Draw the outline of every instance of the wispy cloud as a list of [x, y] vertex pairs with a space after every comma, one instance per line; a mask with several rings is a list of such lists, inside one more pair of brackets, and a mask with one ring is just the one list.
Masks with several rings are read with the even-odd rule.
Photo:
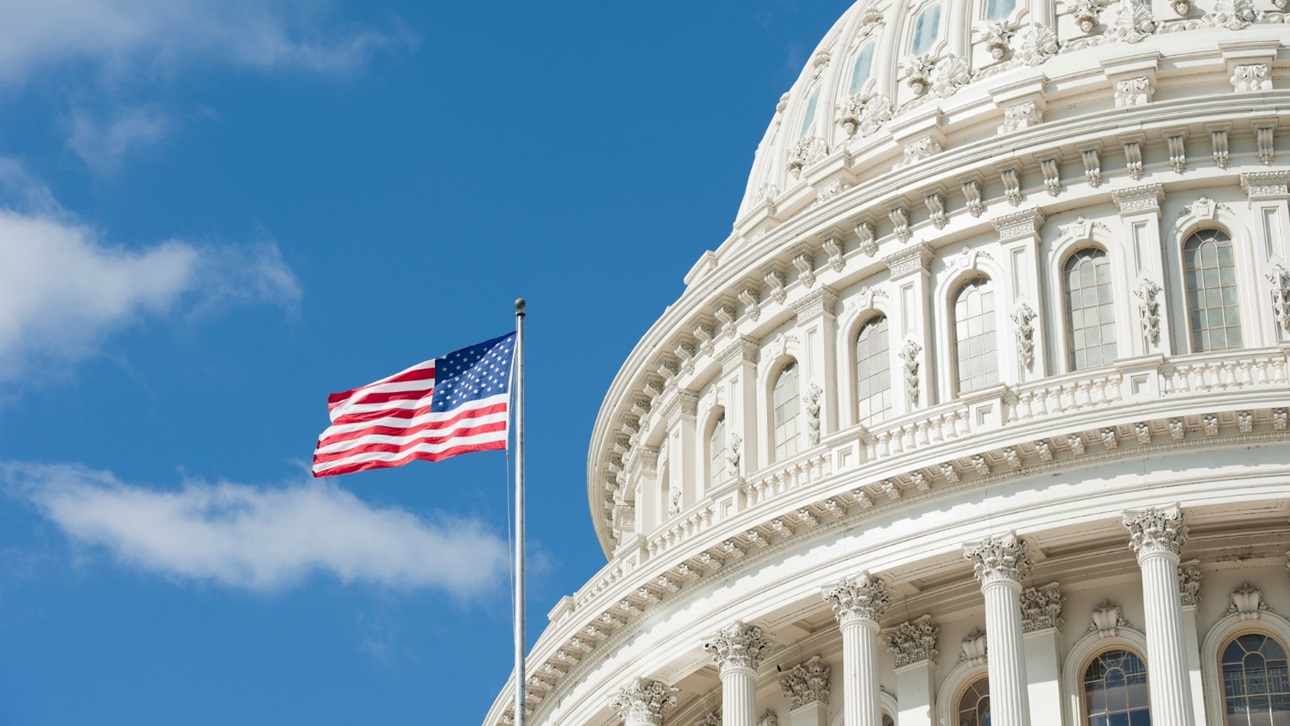
[[323, 73], [348, 72], [364, 63], [377, 50], [411, 46], [416, 40], [397, 22], [388, 30], [379, 30], [334, 20], [327, 3], [302, 0], [44, 0], [40, 2], [3, 2], [4, 23], [0, 23], [0, 84], [26, 83], [36, 71], [77, 63], [90, 63], [111, 81], [139, 75], [166, 76], [185, 64], [214, 64], [265, 70], [284, 69]]
[[17, 202], [10, 209], [0, 205], [0, 382], [13, 381], [38, 366], [68, 364], [94, 354], [106, 336], [150, 316], [185, 315], [191, 320], [244, 304], [269, 304], [295, 310], [302, 295], [300, 284], [275, 244], [235, 245], [201, 244], [175, 239], [137, 248], [104, 243], [96, 229], [80, 222], [56, 205], [47, 189], [29, 179], [17, 163], [0, 158], [0, 191]]
[[76, 543], [106, 550], [121, 564], [172, 578], [206, 582], [255, 591], [276, 591], [298, 584], [313, 574], [326, 573], [345, 583], [361, 583], [401, 589], [435, 588], [461, 598], [477, 597], [495, 589], [505, 577], [507, 545], [477, 521], [444, 517], [429, 522], [401, 509], [373, 507], [332, 484], [320, 482], [268, 489], [227, 482], [184, 481], [178, 489], [162, 490], [121, 482], [112, 473], [74, 464], [40, 464], [11, 462], [0, 464], [0, 478], [9, 494], [31, 502]]
[[76, 109], [69, 115], [67, 147], [83, 160], [90, 169], [98, 173], [115, 173], [127, 155], [141, 148], [158, 144], [174, 130], [174, 123], [160, 107], [154, 104], [139, 106], [118, 106], [104, 116], [83, 108]]

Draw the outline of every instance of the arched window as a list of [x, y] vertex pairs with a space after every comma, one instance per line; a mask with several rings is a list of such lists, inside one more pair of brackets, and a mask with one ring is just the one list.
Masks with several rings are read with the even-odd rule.
[[726, 453], [727, 446], [726, 431], [726, 421], [724, 411], [718, 415], [713, 425], [709, 438], [709, 478], [710, 486], [715, 487], [727, 478]]
[[849, 93], [853, 95], [859, 93], [870, 76], [875, 46], [875, 42], [871, 40], [864, 43], [857, 55], [853, 64], [849, 88]]
[[796, 361], [789, 361], [781, 370], [775, 382], [773, 390], [773, 440], [775, 461], [780, 461], [795, 455], [798, 450], [798, 415], [800, 407], [798, 366]]
[[806, 137], [812, 130], [814, 123], [819, 101], [820, 87], [817, 85], [809, 94], [805, 111], [803, 115], [801, 124], [798, 135], [799, 139]]
[[1067, 336], [1070, 370], [1080, 370], [1112, 363], [1117, 357], [1115, 333], [1115, 314], [1112, 297], [1110, 264], [1106, 252], [1095, 248], [1086, 248], [1071, 255], [1066, 261], [1063, 271], [1066, 289]]
[[929, 52], [938, 39], [941, 16], [941, 7], [939, 3], [934, 3], [924, 8], [916, 17], [913, 27], [913, 35], [910, 50], [910, 55], [922, 55]]
[[997, 383], [999, 379], [994, 299], [992, 283], [987, 277], [977, 277], [962, 284], [955, 298], [954, 315], [956, 339], [956, 354], [958, 393], [963, 394]]
[[990, 700], [987, 676], [976, 680], [964, 690], [956, 705], [957, 720], [955, 726], [990, 726]]
[[1249, 633], [1235, 637], [1222, 651], [1221, 662], [1225, 726], [1290, 726], [1290, 676], [1288, 672], [1286, 650], [1277, 640], [1260, 633]]
[[882, 714], [882, 726], [895, 726], [894, 721], [890, 715], [884, 711]]
[[986, 0], [985, 5], [985, 19], [991, 21], [1004, 20], [1013, 12], [1016, 6], [1016, 0]]
[[1084, 692], [1088, 726], [1106, 726], [1110, 724], [1123, 724], [1127, 726], [1150, 726], [1150, 719], [1146, 667], [1141, 658], [1131, 651], [1119, 649], [1106, 651], [1096, 656], [1086, 669], [1084, 675]]
[[856, 384], [859, 422], [867, 424], [884, 420], [892, 408], [889, 362], [888, 323], [886, 316], [878, 316], [865, 323], [859, 332], [856, 341]]
[[1233, 245], [1230, 236], [1221, 230], [1211, 229], [1196, 232], [1186, 240], [1183, 250], [1189, 324], [1193, 352], [1215, 351], [1241, 347], [1242, 340]]

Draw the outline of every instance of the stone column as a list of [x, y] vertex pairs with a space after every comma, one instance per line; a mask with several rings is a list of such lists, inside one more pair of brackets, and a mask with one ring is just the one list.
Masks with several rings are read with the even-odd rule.
[[933, 726], [933, 720], [935, 687], [933, 670], [938, 653], [937, 642], [940, 629], [927, 614], [918, 619], [903, 623], [885, 635], [886, 648], [895, 656], [896, 670], [896, 688], [899, 699], [899, 718], [897, 722], [902, 726]]
[[[1045, 222], [1044, 216], [1037, 208], [1006, 214], [994, 220], [1003, 252], [1000, 265], [1011, 273], [999, 281], [1002, 298], [996, 297], [996, 304], [1004, 305], [1014, 326], [1010, 335], [1003, 334], [999, 341], [1001, 350], [1007, 350], [1010, 343], [1015, 344], [1016, 356], [1002, 355], [1001, 372], [1005, 381], [1021, 383], [1044, 378], [1051, 374], [1046, 354], [1045, 322], [1038, 312], [1044, 309], [1044, 291], [1040, 285], [1044, 277], [1040, 253], [1041, 231]], [[1007, 366], [1015, 366], [1010, 372]]]
[[790, 726], [827, 726], [828, 702], [830, 693], [829, 680], [832, 668], [818, 656], [813, 656], [810, 660], [793, 667], [782, 675], [780, 679], [781, 690], [789, 702], [790, 712], [789, 716]]
[[843, 637], [843, 701], [845, 726], [881, 726], [881, 716], [877, 656], [877, 641], [879, 621], [892, 601], [881, 580], [866, 571], [853, 578], [846, 578], [824, 592], [825, 601], [831, 601]]
[[1203, 695], [1202, 666], [1200, 658], [1200, 642], [1196, 611], [1200, 600], [1199, 593], [1203, 576], [1199, 566], [1199, 560], [1192, 560], [1180, 564], [1178, 569], [1185, 654], [1187, 661], [1192, 698], [1193, 713], [1199, 726], [1205, 726], [1207, 716]]
[[624, 685], [610, 702], [609, 707], [619, 715], [625, 726], [662, 726], [664, 710], [677, 704], [676, 688], [667, 688], [660, 682], [641, 678], [637, 678]]
[[1123, 521], [1130, 534], [1130, 546], [1135, 551], [1142, 574], [1147, 648], [1146, 659], [1152, 671], [1148, 683], [1152, 722], [1157, 726], [1194, 726], [1190, 682], [1183, 646], [1182, 610], [1178, 574], [1181, 547], [1188, 537], [1181, 509], [1175, 505], [1161, 510], [1150, 508], [1140, 511], [1125, 511]]
[[713, 635], [704, 648], [714, 655], [718, 666], [722, 685], [722, 726], [757, 726], [756, 703], [757, 671], [762, 659], [771, 647], [771, 642], [762, 637], [762, 628], [746, 625], [740, 621], [735, 622]]
[[1030, 703], [1032, 723], [1041, 724], [1049, 721], [1054, 708], [1058, 708], [1062, 702], [1060, 686], [1061, 663], [1059, 643], [1059, 628], [1062, 621], [1061, 615], [1065, 597], [1056, 582], [1040, 588], [1026, 588], [1021, 595], [1022, 623], [1027, 673], [1027, 690]]
[[965, 546], [965, 556], [974, 562], [974, 570], [985, 598], [986, 627], [990, 650], [988, 662], [989, 686], [993, 726], [1030, 726], [1030, 718], [1020, 605], [1021, 581], [1028, 575], [1033, 563], [1025, 542], [1012, 532], [1000, 537], [988, 537], [979, 542]]

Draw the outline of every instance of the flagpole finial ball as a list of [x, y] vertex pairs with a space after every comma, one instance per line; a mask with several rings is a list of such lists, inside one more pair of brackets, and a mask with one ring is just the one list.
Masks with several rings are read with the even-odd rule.
[[516, 310], [521, 312], [525, 310], [526, 306], [526, 301], [522, 298], [517, 298], [514, 304]]

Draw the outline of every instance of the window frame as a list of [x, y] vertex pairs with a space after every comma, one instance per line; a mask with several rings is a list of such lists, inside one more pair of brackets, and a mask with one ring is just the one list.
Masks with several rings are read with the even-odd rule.
[[[1111, 253], [1102, 245], [1086, 240], [1084, 244], [1073, 245], [1062, 253], [1057, 269], [1060, 282], [1058, 286], [1058, 305], [1061, 312], [1064, 372], [1071, 373], [1090, 370], [1111, 365], [1124, 355], [1119, 322], [1117, 291], [1114, 262]], [[1106, 303], [1099, 303], [1099, 308], [1103, 305], [1109, 305], [1112, 314], [1111, 329], [1114, 335], [1115, 356], [1112, 360], [1095, 366], [1087, 365], [1077, 367], [1074, 360], [1076, 349], [1073, 338], [1072, 310], [1069, 301], [1070, 290], [1067, 267], [1078, 255], [1089, 251], [1095, 251], [1101, 253], [1109, 270], [1109, 278], [1108, 287], [1110, 298]]]

